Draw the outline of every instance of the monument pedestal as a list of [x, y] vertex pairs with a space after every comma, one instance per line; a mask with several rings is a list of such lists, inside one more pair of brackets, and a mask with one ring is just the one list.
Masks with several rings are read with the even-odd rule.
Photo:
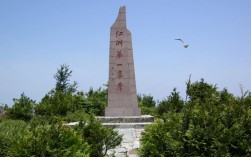
[[151, 124], [154, 122], [154, 117], [149, 115], [144, 115], [140, 116], [126, 116], [108, 117], [104, 117], [98, 116], [97, 119], [101, 121], [104, 126], [116, 128], [127, 128], [144, 129], [144, 128], [146, 125]]
[[[136, 108], [126, 108], [110, 107], [105, 109], [105, 114], [107, 115], [111, 115], [115, 117], [120, 116], [120, 117], [123, 116], [129, 116], [136, 115], [141, 115], [141, 111], [140, 109], [135, 107]], [[140, 116], [136, 116], [138, 117]]]
[[133, 151], [138, 150], [140, 147], [140, 139], [146, 125], [152, 124], [154, 121], [154, 117], [149, 115], [144, 115], [140, 116], [121, 116], [113, 117], [114, 116], [107, 117], [95, 117], [100, 120], [104, 126], [111, 127], [115, 129], [121, 135], [123, 135], [123, 139], [120, 145], [113, 149], [109, 149], [107, 153], [109, 157], [136, 156], [137, 156], [135, 152], [134, 154]]

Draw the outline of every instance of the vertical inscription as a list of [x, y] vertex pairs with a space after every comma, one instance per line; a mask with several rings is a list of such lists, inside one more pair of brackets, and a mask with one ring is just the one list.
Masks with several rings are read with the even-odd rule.
[[[124, 32], [119, 30], [117, 30], [116, 33], [115, 37], [116, 35], [116, 59], [119, 60], [123, 57], [122, 53], [122, 49], [123, 43], [124, 42], [121, 37], [124, 35]], [[123, 74], [122, 67], [121, 69], [117, 71], [117, 78], [119, 81], [121, 81], [119, 80], [123, 78]], [[117, 90], [118, 92], [122, 92], [123, 88], [124, 85], [120, 82], [119, 82], [117, 85]], [[117, 63], [117, 66], [118, 68], [123, 66], [122, 65], [120, 62], [118, 65]]]

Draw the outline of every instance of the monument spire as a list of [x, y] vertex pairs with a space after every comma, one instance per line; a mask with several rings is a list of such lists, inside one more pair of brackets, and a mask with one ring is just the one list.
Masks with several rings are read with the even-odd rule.
[[141, 112], [138, 106], [135, 76], [133, 54], [131, 34], [130, 31], [126, 27], [126, 10], [125, 6], [120, 7], [118, 16], [116, 20], [112, 26], [110, 32], [110, 43], [109, 66], [109, 71], [108, 94], [108, 106], [105, 111], [105, 116], [140, 116]]
[[120, 6], [119, 13], [116, 20], [112, 26], [113, 27], [126, 27], [126, 10], [125, 6], [122, 6], [121, 8]]

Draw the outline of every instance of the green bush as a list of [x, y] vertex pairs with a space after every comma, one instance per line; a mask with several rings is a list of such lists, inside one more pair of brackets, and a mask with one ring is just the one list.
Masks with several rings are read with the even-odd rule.
[[108, 104], [108, 89], [102, 89], [100, 88], [95, 91], [93, 88], [89, 88], [91, 89], [86, 93], [86, 100], [82, 105], [84, 109], [85, 109], [87, 113], [92, 114], [99, 116], [104, 116], [105, 112], [105, 109]]
[[10, 157], [19, 156], [29, 156], [27, 151], [29, 147], [28, 145], [30, 145], [28, 143], [31, 136], [31, 133], [29, 132], [28, 125], [24, 122], [20, 120], [7, 120], [2, 123], [0, 123], [0, 155], [1, 157], [5, 157], [10, 156]]
[[39, 125], [32, 129], [33, 135], [32, 139], [31, 140], [31, 150], [32, 155], [39, 156], [55, 156], [59, 157], [63, 156], [82, 157], [84, 156], [87, 157], [89, 156], [89, 146], [85, 140], [71, 128], [61, 125], [55, 124], [57, 125], [44, 125], [46, 126]]
[[182, 148], [183, 146], [181, 141], [182, 139], [181, 133], [182, 127], [182, 114], [178, 113], [172, 115], [168, 117], [168, 123], [163, 120], [158, 120], [155, 124], [147, 126], [140, 140], [141, 140], [141, 144], [140, 153], [142, 157], [156, 157], [177, 156], [181, 156], [182, 152]]
[[59, 124], [47, 125], [34, 125], [29, 125], [22, 121], [10, 120], [0, 124], [0, 157], [14, 157], [18, 156], [22, 157], [33, 156], [35, 157], [46, 156], [50, 157], [55, 156], [61, 157], [62, 156], [73, 156], [84, 157], [82, 156], [88, 157], [89, 155], [90, 148], [86, 141], [76, 132], [72, 129], [68, 127]]
[[55, 91], [53, 90], [47, 94], [35, 108], [35, 110], [36, 114], [41, 115], [59, 115], [64, 116], [68, 113], [66, 112], [72, 111], [76, 109], [77, 103], [75, 96], [71, 93], [64, 93], [60, 91]]
[[[142, 156], [251, 156], [251, 98], [250, 94], [242, 96], [241, 98], [235, 97], [225, 89], [222, 91], [217, 91], [216, 86], [208, 84], [202, 79], [200, 82], [193, 83], [189, 82], [187, 90], [189, 100], [184, 105], [181, 110], [177, 112], [177, 106], [173, 106], [169, 104], [170, 99], [167, 101], [166, 105], [169, 110], [162, 110], [162, 121], [147, 127], [144, 134], [141, 139], [141, 152]], [[175, 112], [170, 112], [173, 108]], [[172, 98], [173, 92], [169, 98], [170, 98]], [[173, 103], [173, 105], [178, 104], [180, 103]]]
[[91, 150], [90, 156], [93, 157], [102, 157], [106, 155], [107, 151], [108, 150], [114, 148], [120, 144], [122, 140], [122, 136], [117, 134], [119, 133], [111, 128], [104, 127], [98, 120], [96, 120], [94, 116], [91, 116], [89, 120], [84, 122], [80, 122], [79, 126], [75, 127], [75, 130], [81, 134], [83, 139], [85, 139], [90, 146]]
[[154, 99], [153, 100], [153, 96], [149, 95], [143, 95], [145, 94], [141, 95], [140, 94], [136, 97], [138, 98], [138, 103], [141, 110], [141, 114], [144, 115], [149, 115], [156, 116], [156, 111], [157, 113], [156, 107], [156, 103]]
[[33, 117], [34, 113], [34, 111], [35, 101], [24, 95], [26, 94], [22, 93], [20, 99], [13, 99], [14, 103], [13, 107], [8, 109], [7, 111], [7, 115], [11, 118], [14, 119], [18, 119], [27, 121], [31, 119]]
[[184, 105], [184, 101], [182, 99], [179, 94], [180, 93], [176, 91], [176, 88], [175, 87], [171, 93], [171, 94], [168, 98], [161, 101], [159, 103], [157, 107], [157, 113], [159, 114], [157, 115], [161, 117], [164, 113], [168, 113], [181, 112], [182, 109]]

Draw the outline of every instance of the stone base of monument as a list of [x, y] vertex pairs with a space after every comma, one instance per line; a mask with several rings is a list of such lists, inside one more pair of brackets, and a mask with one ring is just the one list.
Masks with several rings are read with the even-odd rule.
[[146, 125], [151, 124], [154, 122], [154, 117], [149, 115], [144, 115], [140, 116], [129, 116], [111, 117], [97, 117], [97, 119], [101, 121], [104, 126], [116, 128], [144, 128]]
[[[109, 149], [107, 153], [108, 157], [137, 157], [137, 150], [139, 149], [140, 145], [140, 138], [145, 126], [154, 122], [154, 117], [149, 115], [143, 115], [141, 116], [131, 116], [111, 117], [95, 117], [100, 120], [104, 126], [111, 127], [118, 131], [119, 135], [123, 135], [123, 139], [120, 145], [113, 149]], [[79, 122], [72, 122], [74, 123], [69, 123], [65, 125], [72, 127], [75, 126], [79, 124]]]
[[137, 157], [137, 150], [139, 149], [140, 145], [140, 140], [141, 134], [144, 130], [145, 126], [154, 122], [154, 117], [149, 115], [144, 115], [140, 116], [130, 116], [110, 117], [95, 117], [100, 120], [104, 126], [111, 127], [118, 131], [119, 135], [123, 135], [123, 139], [120, 146], [118, 146], [114, 149], [110, 149], [107, 153], [109, 157]]
[[[107, 118], [107, 116], [110, 117], [125, 116], [139, 116], [141, 115], [141, 111], [140, 108], [136, 107], [128, 107], [130, 108], [124, 107], [110, 107], [108, 106], [105, 110], [105, 114]], [[136, 97], [135, 98], [136, 100]]]

